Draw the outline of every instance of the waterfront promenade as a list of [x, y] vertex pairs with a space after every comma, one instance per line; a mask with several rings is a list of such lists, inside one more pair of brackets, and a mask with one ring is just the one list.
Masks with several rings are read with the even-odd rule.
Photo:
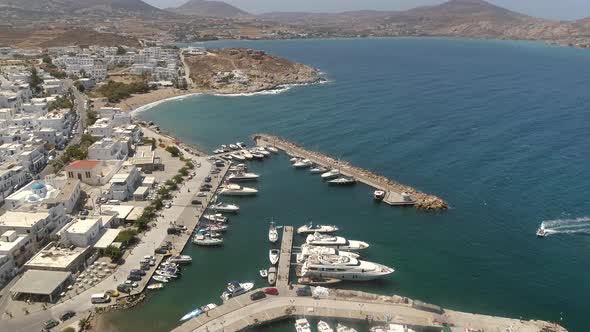
[[[447, 203], [439, 197], [423, 193], [411, 187], [400, 184], [384, 177], [352, 165], [344, 161], [338, 160], [321, 153], [307, 150], [293, 143], [272, 135], [264, 134], [256, 134], [251, 137], [255, 142], [257, 146], [271, 146], [282, 150], [291, 155], [308, 159], [314, 163], [330, 169], [338, 169], [342, 174], [354, 177], [356, 180], [376, 189], [384, 191], [386, 194], [383, 201], [390, 205], [413, 205], [418, 208], [430, 210], [442, 210], [447, 209]], [[409, 200], [403, 198], [402, 193], [409, 193]]]

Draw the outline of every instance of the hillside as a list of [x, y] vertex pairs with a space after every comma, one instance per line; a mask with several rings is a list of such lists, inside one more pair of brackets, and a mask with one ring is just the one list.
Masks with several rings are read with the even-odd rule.
[[34, 12], [39, 12], [45, 14], [81, 15], [88, 14], [110, 16], [126, 15], [141, 16], [146, 16], [163, 15], [167, 13], [140, 0], [0, 0], [0, 8], [5, 7]]
[[190, 0], [177, 8], [169, 8], [168, 10], [179, 14], [195, 16], [209, 17], [230, 18], [250, 15], [250, 14], [236, 7], [221, 1]]

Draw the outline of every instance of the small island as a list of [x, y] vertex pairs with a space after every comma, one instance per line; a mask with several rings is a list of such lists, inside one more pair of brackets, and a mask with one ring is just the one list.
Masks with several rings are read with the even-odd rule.
[[225, 49], [203, 49], [183, 52], [183, 62], [185, 66], [188, 89], [223, 94], [251, 93], [279, 88], [284, 85], [317, 83], [323, 80], [319, 74], [318, 70], [309, 66], [291, 61], [271, 55], [263, 51], [243, 48], [229, 48]]

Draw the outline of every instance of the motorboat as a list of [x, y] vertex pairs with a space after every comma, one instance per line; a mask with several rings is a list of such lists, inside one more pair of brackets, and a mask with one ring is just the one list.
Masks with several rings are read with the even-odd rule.
[[264, 269], [263, 269], [259, 271], [260, 276], [263, 278], [267, 278], [268, 276], [268, 270]]
[[336, 185], [352, 185], [356, 183], [356, 179], [355, 179], [351, 177], [338, 177], [338, 178], [331, 180], [328, 181], [329, 184]]
[[271, 146], [267, 146], [266, 149], [271, 152], [273, 153], [277, 153], [280, 151], [275, 147]]
[[221, 195], [234, 196], [243, 196], [256, 195], [258, 191], [259, 190], [257, 190], [253, 188], [244, 187], [234, 184], [229, 184], [222, 188], [219, 194]]
[[416, 331], [404, 325], [398, 324], [390, 323], [386, 325], [384, 325], [371, 327], [369, 330], [371, 332], [414, 332]]
[[234, 159], [242, 161], [246, 160], [247, 159], [243, 156], [237, 153], [233, 153], [228, 156], [230, 156]]
[[193, 243], [194, 243], [201, 246], [215, 246], [222, 245], [223, 243], [223, 239], [221, 238], [215, 238], [207, 235], [201, 234], [196, 234], [193, 239]]
[[320, 278], [331, 278], [352, 281], [363, 281], [376, 279], [393, 273], [394, 269], [383, 265], [344, 256], [332, 255], [315, 255], [309, 257], [302, 266], [301, 271], [303, 277]]
[[196, 234], [199, 235], [203, 235], [207, 237], [216, 238], [222, 238], [223, 236], [221, 232], [213, 231], [210, 230], [206, 228], [202, 228], [198, 230]]
[[340, 171], [336, 169], [333, 169], [329, 171], [322, 174], [321, 173], [321, 178], [324, 180], [328, 180], [336, 178], [340, 176], [341, 175]]
[[374, 199], [379, 201], [384, 199], [386, 194], [385, 191], [380, 190], [376, 190], [373, 195]]
[[336, 327], [336, 332], [357, 332], [357, 330], [353, 328], [346, 326], [340, 323], [338, 323]]
[[301, 245], [301, 252], [296, 254], [296, 263], [303, 263], [309, 256], [316, 255], [326, 254], [344, 256], [352, 258], [358, 258], [361, 256], [356, 253], [345, 251], [343, 251], [333, 248], [321, 246], [314, 246], [306, 244]]
[[229, 171], [232, 172], [242, 172], [247, 171], [247, 166], [244, 164], [238, 164], [234, 166], [230, 166]]
[[264, 147], [259, 147], [258, 146], [257, 151], [265, 156], [269, 156], [270, 154], [269, 150], [268, 152]]
[[309, 170], [311, 174], [323, 174], [327, 172], [329, 170], [325, 168], [320, 166], [317, 166], [310, 168], [310, 170]]
[[269, 259], [271, 264], [274, 265], [278, 263], [280, 256], [280, 250], [278, 249], [272, 249], [270, 250], [269, 251]]
[[545, 229], [544, 226], [542, 226], [537, 230], [536, 235], [539, 237], [545, 237], [549, 234], [548, 233]]
[[298, 278], [298, 284], [313, 286], [327, 286], [335, 284], [340, 282], [343, 280], [333, 278], [329, 278], [325, 279], [319, 278], [302, 277]]
[[277, 276], [277, 271], [276, 267], [273, 266], [268, 269], [268, 275], [267, 279], [270, 286], [274, 286], [276, 282]]
[[300, 169], [309, 167], [313, 164], [312, 163], [309, 159], [303, 159], [299, 160], [294, 163], [293, 162], [293, 167], [297, 168], [295, 169]]
[[227, 286], [225, 291], [222, 293], [221, 298], [223, 301], [227, 301], [231, 298], [241, 295], [249, 291], [254, 288], [254, 283], [248, 283], [250, 282], [242, 283], [234, 282], [230, 282]]
[[236, 142], [235, 145], [242, 149], [245, 149], [246, 147], [244, 143], [245, 142]]
[[225, 224], [218, 223], [208, 224], [205, 228], [202, 228], [207, 232], [223, 232], [227, 231], [229, 225]]
[[231, 155], [228, 154], [228, 155], [223, 156], [222, 158], [229, 160], [232, 160], [233, 159]]
[[158, 277], [159, 276], [166, 278], [167, 278], [168, 280], [179, 277], [178, 276], [175, 271], [174, 273], [164, 270], [161, 270], [159, 269], [155, 271], [155, 273]]
[[203, 312], [207, 312], [216, 308], [217, 306], [217, 305], [213, 303], [210, 303], [201, 307], [200, 308]]
[[265, 158], [265, 155], [262, 154], [258, 152], [252, 152], [253, 159], [261, 160]]
[[271, 243], [275, 243], [278, 241], [279, 237], [278, 232], [276, 226], [274, 222], [271, 222], [269, 227], [268, 236], [269, 240]]
[[238, 205], [230, 204], [225, 204], [220, 202], [211, 206], [210, 208], [214, 210], [214, 211], [228, 213], [237, 213], [240, 209]]
[[243, 156], [247, 159], [249, 160], [253, 159], [253, 157], [252, 153], [251, 153], [247, 150], [242, 150], [240, 151]]
[[204, 312], [200, 309], [202, 308], [197, 308], [192, 311], [186, 314], [180, 318], [180, 321], [185, 321], [199, 316], [203, 314]]
[[147, 286], [147, 289], [152, 290], [156, 290], [164, 288], [164, 284], [162, 283], [154, 283], [156, 284], [151, 284]]
[[152, 279], [159, 282], [164, 283], [168, 283], [169, 281], [169, 279], [165, 277], [158, 275], [154, 275], [156, 276], [152, 276]]
[[212, 153], [217, 154], [221, 154], [225, 152], [223, 149], [216, 149], [212, 151], [214, 152]]
[[317, 325], [317, 328], [318, 332], [334, 332], [334, 331], [327, 322], [320, 320]]
[[311, 330], [309, 322], [304, 318], [300, 318], [295, 321], [295, 328], [297, 332], [311, 332]]
[[314, 224], [310, 221], [307, 225], [302, 226], [297, 229], [297, 233], [300, 234], [311, 234], [316, 232], [321, 233], [332, 233], [338, 231], [338, 227], [334, 225], [322, 225]]
[[320, 246], [325, 246], [338, 249], [345, 250], [362, 250], [367, 248], [370, 246], [366, 242], [353, 240], [348, 240], [342, 237], [335, 236], [323, 234], [317, 233], [308, 235], [306, 239], [306, 244]]
[[237, 150], [241, 148], [240, 147], [234, 144], [230, 144], [229, 147], [229, 148], [233, 150]]
[[228, 218], [224, 216], [220, 213], [215, 213], [217, 214], [207, 214], [203, 216], [204, 219], [213, 222], [227, 222], [228, 220]]
[[257, 181], [260, 176], [260, 175], [253, 173], [239, 172], [235, 172], [237, 173], [232, 173], [228, 175], [227, 180], [231, 182], [240, 182], [253, 181]]
[[191, 256], [185, 255], [175, 254], [177, 255], [173, 255], [168, 258], [168, 262], [180, 264], [188, 264], [192, 262], [192, 258]]
[[292, 157], [291, 159], [290, 157], [290, 162], [293, 164], [296, 162], [300, 161], [302, 159], [297, 157]]

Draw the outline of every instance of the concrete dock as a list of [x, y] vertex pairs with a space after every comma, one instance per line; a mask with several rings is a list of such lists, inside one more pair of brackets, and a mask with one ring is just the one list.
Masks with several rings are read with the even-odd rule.
[[283, 232], [282, 239], [281, 243], [280, 256], [278, 264], [278, 272], [276, 286], [280, 291], [287, 290], [289, 283], [289, 276], [291, 264], [292, 251], [294, 230], [292, 226], [283, 226]]
[[257, 146], [271, 146], [284, 151], [288, 154], [307, 159], [318, 165], [328, 168], [334, 168], [339, 170], [342, 174], [353, 177], [358, 181], [376, 189], [386, 192], [383, 202], [393, 206], [408, 205], [413, 205], [418, 208], [430, 210], [443, 210], [448, 208], [447, 203], [439, 197], [423, 193], [411, 187], [400, 184], [384, 177], [352, 165], [347, 162], [338, 160], [318, 152], [307, 150], [293, 143], [275, 136], [264, 134], [256, 134], [251, 137], [255, 142]]

